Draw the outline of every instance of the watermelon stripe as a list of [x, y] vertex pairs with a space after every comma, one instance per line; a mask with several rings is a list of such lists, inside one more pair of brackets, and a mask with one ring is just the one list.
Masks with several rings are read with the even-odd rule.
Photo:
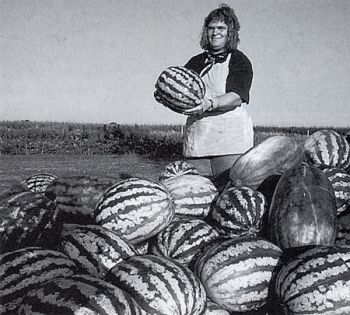
[[[325, 280], [323, 276], [328, 278], [329, 280], [333, 281], [330, 270], [335, 270], [334, 277], [341, 279], [344, 275], [341, 274], [348, 271], [348, 267], [344, 265], [344, 261], [350, 261], [348, 253], [328, 255], [325, 258], [325, 251], [319, 251], [318, 253], [308, 257], [313, 259], [309, 262], [307, 255], [292, 265], [288, 267], [288, 273], [281, 273], [279, 282], [287, 283], [278, 289], [279, 292], [283, 292], [283, 296], [288, 300], [293, 297], [285, 294], [289, 292], [295, 281], [300, 282], [300, 284], [305, 283], [304, 290], [299, 284], [298, 293], [294, 296], [298, 296], [306, 292], [311, 288], [314, 283], [317, 286]], [[310, 251], [310, 255], [314, 252]], [[289, 286], [288, 283], [292, 283]]]
[[319, 130], [312, 134], [305, 142], [304, 146], [306, 154], [306, 159], [310, 164], [323, 165], [334, 167], [338, 167], [344, 169], [348, 168], [350, 164], [350, 146], [345, 137], [336, 132], [332, 130]]
[[[88, 310], [93, 311], [97, 314], [123, 314], [141, 314], [141, 311], [134, 300], [126, 293], [120, 289], [100, 279], [80, 275], [67, 278], [59, 278], [46, 283], [38, 290], [31, 291], [27, 296], [26, 303], [22, 308], [23, 314], [27, 314], [29, 309], [35, 311], [40, 310], [44, 314], [75, 314], [79, 309], [81, 312], [83, 307], [86, 312]], [[55, 294], [48, 294], [45, 292], [55, 292]]]
[[191, 81], [188, 83], [192, 85], [194, 84], [198, 85], [194, 87], [194, 89], [193, 93], [199, 92], [198, 91], [199, 86], [201, 86], [201, 90], [203, 90], [203, 85], [202, 81], [196, 73], [191, 70], [185, 68], [177, 67], [170, 67], [168, 72], [164, 73], [170, 78], [168, 79], [173, 79], [179, 86], [181, 88], [185, 86], [184, 82], [186, 82]]
[[[118, 273], [119, 277], [118, 286], [123, 289], [134, 297], [137, 303], [145, 310], [150, 313], [153, 313], [154, 311], [152, 304], [144, 301], [144, 298], [135, 285], [135, 287], [128, 281], [125, 278], [129, 276], [133, 271], [142, 270], [143, 274], [144, 275], [140, 275], [141, 279], [136, 275], [135, 277], [135, 281], [131, 281], [136, 284], [141, 280], [142, 283], [147, 285], [149, 291], [154, 294], [152, 299], [155, 303], [162, 298], [159, 294], [157, 289], [159, 286], [159, 279], [163, 280], [165, 286], [166, 287], [162, 286], [162, 291], [163, 297], [168, 299], [168, 301], [171, 296], [171, 300], [177, 302], [177, 296], [175, 292], [183, 292], [179, 290], [175, 290], [175, 282], [172, 282], [174, 286], [174, 290], [169, 284], [168, 281], [164, 281], [163, 273], [158, 271], [157, 269], [162, 269], [161, 265], [159, 266], [154, 258], [152, 258], [152, 264], [143, 261], [133, 260], [132, 265], [124, 267], [120, 265], [118, 267]], [[178, 304], [176, 304], [176, 309], [178, 309]]]
[[205, 86], [202, 80], [195, 72], [184, 67], [170, 67], [163, 71], [159, 76], [155, 86], [159, 98], [157, 100], [176, 112], [182, 113], [185, 110], [194, 107], [197, 100], [203, 98], [205, 91]]
[[131, 256], [136, 255], [137, 251], [117, 234], [100, 226], [80, 226], [66, 233], [61, 240], [61, 247], [63, 252], [64, 252], [84, 270], [91, 274], [101, 276], [103, 277], [108, 270], [121, 261]]
[[[199, 76], [195, 72], [191, 70], [186, 68], [186, 70], [183, 68], [178, 67], [174, 67], [173, 71], [181, 73], [181, 75], [187, 79], [191, 79], [194, 87], [194, 89], [193, 93], [198, 97], [200, 97], [200, 93], [203, 93], [203, 91], [205, 88], [205, 86], [203, 82]], [[191, 73], [191, 76], [188, 74]]]
[[201, 79], [194, 73], [193, 71], [191, 76], [190, 77], [188, 69], [184, 70], [184, 69], [178, 67], [174, 67], [173, 69], [172, 67], [173, 72], [172, 75], [172, 79], [173, 77], [176, 84], [177, 82], [180, 87], [184, 86], [183, 82], [184, 80], [189, 81], [190, 79], [190, 83], [192, 86], [192, 93], [190, 94], [186, 94], [183, 90], [184, 95], [190, 99], [195, 100], [199, 98], [201, 98], [201, 94], [203, 94], [203, 89], [204, 91], [205, 87]]
[[152, 255], [146, 255], [142, 256], [137, 256], [130, 258], [127, 262], [123, 262], [111, 270], [106, 277], [109, 281], [113, 282], [133, 296], [138, 304], [146, 311], [151, 314], [155, 313], [167, 315], [170, 314], [201, 314], [205, 302], [205, 293], [204, 289], [189, 269], [185, 268], [175, 261]]
[[0, 297], [1, 303], [0, 310], [2, 310], [6, 313], [16, 308], [21, 302], [25, 293], [29, 290], [36, 289], [38, 285], [54, 278], [61, 276], [69, 276], [77, 271], [76, 265], [64, 254], [50, 250], [43, 250], [40, 248], [34, 248], [32, 247], [8, 253], [0, 256], [0, 277], [2, 280], [0, 283]]
[[172, 104], [178, 104], [178, 106], [183, 106], [189, 108], [193, 107], [193, 104], [196, 100], [196, 98], [189, 94], [187, 96], [185, 93], [184, 88], [181, 84], [182, 84], [182, 82], [173, 77], [167, 77], [165, 78], [161, 77], [158, 82], [159, 92], [160, 97], [164, 98], [171, 103], [171, 99], [174, 99], [173, 94], [174, 96], [174, 94], [178, 96], [176, 99], [176, 103], [172, 102]]
[[217, 200], [213, 210], [212, 216], [215, 226], [221, 233], [231, 235], [243, 235], [248, 234], [255, 235], [260, 229], [262, 217], [265, 211], [265, 198], [262, 193], [247, 187], [232, 187], [222, 193]]

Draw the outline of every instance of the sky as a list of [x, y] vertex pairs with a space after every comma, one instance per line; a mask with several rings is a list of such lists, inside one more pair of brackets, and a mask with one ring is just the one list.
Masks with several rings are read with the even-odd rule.
[[155, 82], [162, 71], [169, 66], [185, 64], [190, 57], [202, 51], [199, 45], [200, 32], [205, 16], [223, 2], [234, 8], [241, 25], [239, 49], [243, 51], [252, 62], [254, 73], [249, 109], [255, 126], [321, 126], [350, 127], [350, 0], [230, 0], [224, 1], [202, 0], [0, 0], [0, 120], [20, 120], [101, 123], [117, 122], [123, 124], [183, 124], [187, 117], [171, 111], [155, 101], [153, 95]]

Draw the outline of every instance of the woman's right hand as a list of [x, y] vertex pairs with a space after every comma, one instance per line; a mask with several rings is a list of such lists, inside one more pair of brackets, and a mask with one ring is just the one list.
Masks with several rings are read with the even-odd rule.
[[206, 111], [207, 111], [211, 109], [213, 104], [211, 99], [201, 99], [196, 102], [197, 107], [196, 105], [194, 108], [190, 109], [184, 111], [184, 114], [187, 115], [191, 116], [194, 115], [201, 115]]

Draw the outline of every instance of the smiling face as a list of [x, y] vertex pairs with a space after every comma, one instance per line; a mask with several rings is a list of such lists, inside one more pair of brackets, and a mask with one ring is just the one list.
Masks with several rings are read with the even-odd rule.
[[213, 21], [208, 24], [207, 30], [208, 38], [208, 40], [210, 45], [213, 52], [218, 53], [225, 51], [228, 38], [228, 27], [226, 23], [222, 21]]

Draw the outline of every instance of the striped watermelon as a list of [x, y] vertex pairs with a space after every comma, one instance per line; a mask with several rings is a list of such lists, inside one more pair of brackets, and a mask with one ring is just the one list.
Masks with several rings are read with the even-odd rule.
[[208, 298], [207, 301], [205, 311], [203, 315], [230, 315], [231, 313], [226, 309], [214, 302]]
[[199, 171], [191, 164], [185, 161], [180, 160], [169, 163], [164, 170], [159, 176], [159, 181], [163, 181], [172, 178], [185, 174], [190, 175], [200, 175]]
[[198, 315], [204, 312], [206, 300], [206, 294], [204, 288], [197, 277], [186, 267], [182, 265], [177, 261], [169, 258], [152, 255], [145, 255], [141, 256], [133, 256], [112, 268], [106, 275], [106, 280], [130, 294], [135, 300], [148, 314], [167, 315]]
[[80, 175], [76, 176], [63, 176], [52, 182], [47, 188], [45, 193], [52, 198], [56, 198], [57, 203], [65, 223], [88, 224], [94, 224], [94, 213], [95, 205], [106, 189], [116, 183], [117, 179], [114, 177], [105, 176]]
[[283, 249], [301, 246], [314, 245], [330, 245], [334, 244], [336, 233], [336, 201], [334, 192], [332, 186], [327, 177], [320, 168], [301, 163], [283, 173], [277, 185], [269, 211], [268, 224], [270, 239]]
[[150, 239], [146, 239], [146, 240], [139, 242], [135, 244], [133, 244], [134, 247], [140, 255], [147, 254], [149, 249], [149, 245]]
[[82, 272], [85, 273], [102, 278], [104, 277], [106, 272], [115, 265], [128, 257], [138, 254], [135, 248], [131, 245], [123, 238], [114, 232], [101, 226], [93, 225], [83, 225], [69, 224], [69, 226], [65, 225], [65, 229], [63, 229], [62, 236], [60, 240], [60, 245], [59, 249], [75, 262]]
[[276, 278], [275, 290], [283, 306], [285, 314], [312, 314], [316, 315], [327, 314], [331, 315], [342, 314], [350, 314], [350, 248], [335, 246], [318, 246], [292, 258], [287, 264], [283, 265]]
[[0, 200], [0, 254], [26, 247], [34, 246], [55, 247], [62, 230], [62, 223], [59, 217], [59, 211], [56, 206], [56, 202], [49, 199], [42, 193], [34, 193], [27, 191], [12, 196], [5, 199]]
[[339, 168], [331, 167], [325, 167], [323, 171], [331, 183], [335, 194], [336, 200], [337, 214], [338, 216], [345, 211], [350, 204], [350, 175], [344, 170]]
[[23, 301], [21, 306], [18, 311], [18, 315], [41, 315], [54, 314], [75, 315], [79, 314], [94, 315], [100, 315], [104, 314], [113, 315], [146, 315], [129, 294], [104, 280], [86, 275], [74, 275], [69, 277], [60, 277], [39, 285], [35, 290], [28, 292]]
[[77, 272], [77, 266], [67, 256], [60, 252], [49, 250], [44, 250], [38, 247], [28, 247], [19, 250], [0, 255], [0, 314], [11, 314], [21, 303], [25, 294], [29, 291], [35, 289], [41, 284], [57, 277], [64, 277], [72, 275]]
[[206, 290], [208, 297], [221, 306], [233, 312], [246, 312], [260, 309], [267, 303], [269, 286], [272, 278], [273, 272], [278, 263], [282, 253], [281, 249], [272, 243], [264, 239], [255, 237], [240, 237], [231, 239], [212, 245], [199, 259], [195, 267], [196, 273], [200, 278]]
[[189, 175], [186, 174], [165, 180], [163, 183], [167, 188], [173, 197], [175, 206], [175, 214], [178, 215], [196, 217], [203, 218], [208, 216], [213, 200], [216, 198], [218, 193], [216, 188], [212, 182], [206, 177], [199, 175]]
[[196, 106], [196, 102], [204, 97], [205, 93], [205, 86], [198, 74], [193, 71], [182, 66], [172, 66], [165, 69], [159, 76], [155, 85], [155, 97], [157, 101], [177, 113], [183, 113], [185, 109], [190, 109]]
[[47, 173], [41, 173], [33, 175], [32, 175], [28, 177], [23, 181], [22, 182], [24, 186], [28, 189], [33, 192], [45, 192], [46, 188], [56, 179], [57, 179], [57, 176]]
[[350, 167], [350, 146], [345, 137], [333, 130], [325, 130], [327, 129], [317, 131], [310, 135], [306, 140], [304, 145], [305, 157], [306, 162], [312, 165], [319, 166], [324, 165], [332, 167], [337, 167], [345, 170]]
[[169, 257], [175, 259], [185, 266], [190, 267], [196, 257], [206, 245], [219, 237], [218, 232], [203, 220], [190, 218], [180, 218], [173, 221], [163, 230], [156, 235], [150, 244], [149, 252], [156, 255]]
[[249, 150], [238, 159], [236, 161], [231, 168], [229, 176], [230, 177], [231, 185], [237, 187], [249, 187], [256, 190], [262, 182], [272, 175], [285, 173], [283, 172], [292, 167], [296, 162], [302, 158], [301, 149], [295, 139], [287, 136], [271, 136]]
[[214, 205], [211, 217], [214, 227], [222, 234], [232, 236], [242, 236], [246, 235], [257, 236], [261, 229], [262, 220], [265, 210], [265, 199], [264, 195], [256, 190], [246, 187], [237, 188], [233, 187], [227, 189], [219, 196]]
[[130, 178], [117, 183], [106, 190], [96, 205], [95, 214], [95, 220], [97, 224], [116, 232], [122, 236], [133, 244], [143, 241], [155, 235], [167, 226], [173, 218], [174, 214], [174, 205], [171, 197], [167, 189], [162, 185], [156, 182], [150, 180], [138, 178]]

